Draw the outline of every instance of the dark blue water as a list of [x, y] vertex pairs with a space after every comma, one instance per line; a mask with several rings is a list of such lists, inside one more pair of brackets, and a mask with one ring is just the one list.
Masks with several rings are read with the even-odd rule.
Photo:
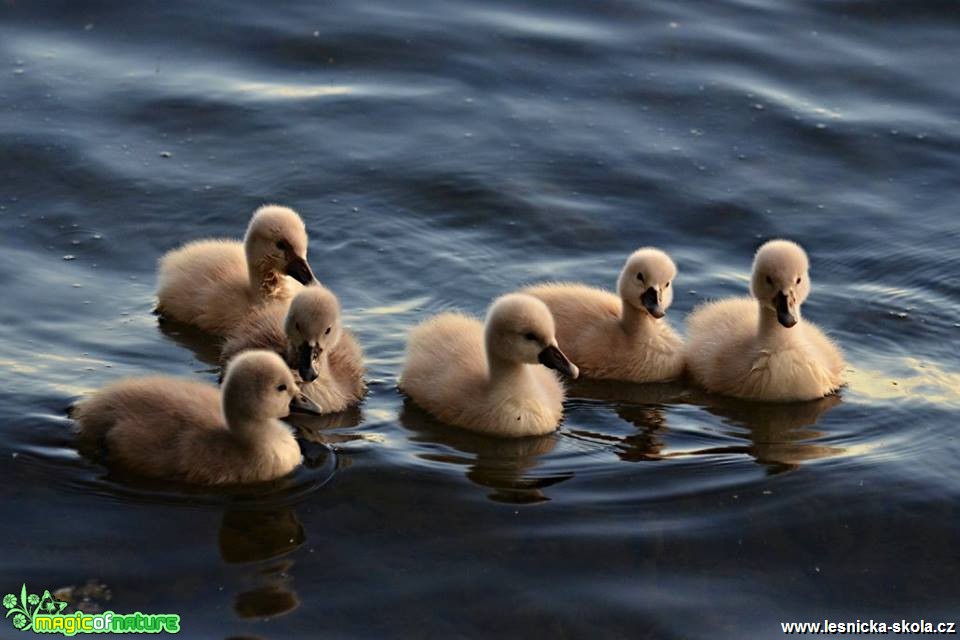
[[[79, 586], [90, 609], [181, 613], [188, 638], [504, 637], [779, 638], [782, 620], [958, 620], [960, 505], [960, 360], [960, 81], [960, 14], [954, 2], [817, 1], [415, 2], [10, 2], [0, 3], [0, 504], [1, 591]], [[798, 240], [811, 254], [813, 290], [804, 312], [843, 345], [851, 367], [841, 396], [799, 405], [758, 405], [707, 397], [682, 385], [578, 384], [557, 435], [508, 443], [455, 432], [410, 407], [396, 389], [406, 330], [428, 314], [454, 307], [481, 314], [492, 296], [541, 279], [575, 279], [610, 288], [627, 253], [649, 243], [671, 252], [679, 267], [673, 325], [704, 299], [745, 292], [752, 251], [776, 235]], [[216, 344], [185, 332], [160, 330], [152, 311], [155, 259], [184, 240], [211, 235], [240, 236], [252, 209], [268, 200], [294, 206], [308, 222], [313, 269], [337, 294], [368, 355], [371, 395], [353, 414], [302, 423], [309, 467], [269, 486], [217, 493], [189, 492], [117, 478], [75, 452], [66, 409], [76, 398], [121, 376], [160, 372], [215, 381]]]

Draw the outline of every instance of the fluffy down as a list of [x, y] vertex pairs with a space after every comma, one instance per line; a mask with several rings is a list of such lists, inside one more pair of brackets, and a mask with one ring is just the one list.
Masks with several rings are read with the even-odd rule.
[[[458, 313], [445, 313], [431, 318], [411, 330], [400, 386], [417, 404], [442, 422], [485, 434], [503, 437], [519, 437], [545, 434], [554, 431], [562, 417], [565, 389], [554, 372], [537, 365], [538, 353], [549, 350], [558, 352], [552, 318], [544, 305], [531, 297], [514, 294], [502, 298], [491, 307], [486, 326], [477, 319]], [[562, 354], [561, 368], [576, 376], [576, 369]]]
[[808, 400], [823, 397], [838, 389], [843, 383], [844, 360], [837, 346], [814, 325], [806, 322], [789, 330], [790, 334], [774, 340], [764, 339], [759, 335], [758, 309], [756, 301], [750, 298], [722, 300], [706, 304], [695, 310], [688, 321], [689, 330], [687, 367], [693, 380], [711, 392], [747, 399], [786, 401]]
[[546, 303], [556, 319], [558, 344], [577, 365], [585, 377], [635, 382], [639, 383], [672, 380], [681, 377], [683, 370], [683, 341], [665, 319], [639, 318], [634, 331], [625, 330], [622, 315], [622, 299], [613, 293], [574, 283], [552, 283], [525, 288], [523, 292], [534, 296]]
[[[280, 302], [261, 307], [252, 313], [229, 332], [221, 354], [222, 362], [226, 363], [237, 354], [250, 349], [268, 349], [281, 355], [292, 370], [302, 393], [315, 402], [324, 413], [341, 412], [361, 401], [366, 391], [362, 350], [354, 335], [340, 325], [339, 305], [332, 293], [322, 287], [315, 285], [304, 289], [294, 300], [293, 304]], [[317, 376], [306, 382], [298, 370], [301, 360], [300, 354], [303, 349], [313, 349], [313, 363], [307, 377]]]
[[774, 240], [762, 245], [755, 256], [751, 282], [752, 298], [727, 299], [706, 304], [695, 310], [688, 321], [687, 367], [693, 380], [711, 392], [747, 399], [774, 401], [800, 401], [823, 397], [837, 390], [843, 383], [844, 360], [840, 349], [813, 324], [801, 319], [801, 307], [811, 290], [807, 257], [802, 248], [790, 241]]
[[163, 376], [132, 378], [120, 381], [101, 390], [75, 407], [72, 415], [77, 424], [81, 450], [102, 453], [107, 465], [139, 476], [204, 485], [243, 483], [268, 480], [286, 475], [300, 464], [300, 449], [289, 428], [276, 419], [287, 415], [290, 403], [297, 393], [292, 377], [281, 359], [274, 354], [260, 351], [246, 354], [232, 363], [223, 387], [223, 395], [213, 386], [198, 382]]
[[191, 242], [164, 255], [159, 262], [157, 312], [163, 316], [196, 326], [205, 331], [221, 335], [237, 324], [255, 307], [272, 302], [288, 300], [302, 287], [299, 281], [306, 283], [314, 279], [306, 260], [307, 237], [303, 222], [295, 212], [285, 207], [265, 206], [257, 210], [251, 220], [244, 242], [222, 239], [208, 239]]
[[618, 277], [617, 294], [575, 283], [554, 283], [532, 286], [522, 291], [543, 301], [554, 316], [560, 345], [579, 367], [586, 377], [634, 382], [650, 382], [672, 380], [680, 377], [683, 370], [683, 343], [664, 317], [673, 300], [672, 282], [678, 273], [674, 262], [664, 251], [651, 247], [642, 247], [628, 256]]

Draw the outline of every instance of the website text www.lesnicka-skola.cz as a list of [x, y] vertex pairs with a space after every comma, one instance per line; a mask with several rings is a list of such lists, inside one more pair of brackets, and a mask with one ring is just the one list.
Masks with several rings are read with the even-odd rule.
[[909, 635], [932, 634], [957, 634], [957, 622], [933, 622], [924, 620], [914, 621], [901, 620], [894, 622], [885, 622], [870, 620], [865, 621], [859, 620], [838, 622], [824, 620], [816, 622], [784, 622], [780, 623], [784, 634], [789, 635], [872, 634], [883, 635], [892, 634]]

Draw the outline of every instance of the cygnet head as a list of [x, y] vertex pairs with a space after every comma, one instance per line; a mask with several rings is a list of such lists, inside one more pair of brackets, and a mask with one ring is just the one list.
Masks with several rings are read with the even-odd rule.
[[279, 355], [267, 350], [249, 350], [239, 354], [228, 363], [222, 387], [222, 409], [228, 425], [235, 433], [253, 435], [248, 432], [251, 427], [269, 420], [285, 417], [294, 409], [319, 413], [319, 408], [307, 398], [302, 396], [287, 365]]
[[559, 349], [555, 334], [555, 324], [551, 313], [545, 304], [537, 298], [523, 294], [509, 294], [496, 299], [488, 311], [485, 326], [485, 342], [489, 356], [507, 362], [530, 364], [541, 364], [573, 378], [578, 376], [579, 370]]
[[270, 271], [286, 274], [305, 285], [314, 281], [315, 277], [307, 261], [307, 250], [308, 240], [305, 226], [299, 215], [290, 208], [276, 205], [264, 205], [255, 211], [248, 227], [245, 238], [245, 247], [248, 263], [255, 266], [261, 274]]
[[318, 377], [321, 362], [340, 339], [342, 332], [340, 317], [340, 305], [335, 295], [324, 287], [316, 285], [306, 287], [294, 297], [287, 314], [285, 322], [285, 330], [288, 341], [290, 357], [290, 366], [296, 367], [302, 380], [310, 383]]
[[624, 303], [646, 311], [654, 319], [662, 318], [673, 301], [673, 290], [671, 284], [677, 272], [674, 262], [664, 251], [650, 247], [645, 247], [637, 250], [629, 256], [621, 272], [618, 283], [618, 291]]
[[810, 288], [810, 281], [808, 273], [808, 259], [804, 250], [794, 242], [783, 240], [771, 240], [762, 245], [757, 252], [754, 260], [751, 283], [751, 291], [762, 307], [776, 312], [778, 322], [784, 327], [789, 328], [797, 324], [800, 318], [800, 307], [809, 294]]

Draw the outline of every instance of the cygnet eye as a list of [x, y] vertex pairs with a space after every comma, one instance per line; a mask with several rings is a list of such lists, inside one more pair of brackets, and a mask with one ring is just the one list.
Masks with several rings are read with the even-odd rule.
[[803, 278], [799, 277], [796, 280], [796, 284], [800, 284], [802, 279]]
[[766, 282], [771, 285], [773, 284], [772, 278], [768, 275], [767, 277], [766, 275]]
[[287, 386], [286, 384], [281, 384], [276, 387], [278, 392], [282, 392], [286, 391], [288, 387]]
[[535, 333], [531, 332], [528, 332], [524, 335], [525, 339], [532, 341], [536, 341], [537, 337]]
[[328, 327], [325, 331], [324, 333], [325, 335], [329, 335], [331, 332], [332, 327]]
[[644, 277], [642, 272], [638, 272], [636, 278], [640, 281], [644, 281]]
[[670, 284], [669, 280], [664, 286], [664, 288], [669, 288]]
[[276, 247], [281, 250], [286, 251], [289, 247], [288, 243], [286, 241], [282, 240], [278, 240], [276, 243]]

